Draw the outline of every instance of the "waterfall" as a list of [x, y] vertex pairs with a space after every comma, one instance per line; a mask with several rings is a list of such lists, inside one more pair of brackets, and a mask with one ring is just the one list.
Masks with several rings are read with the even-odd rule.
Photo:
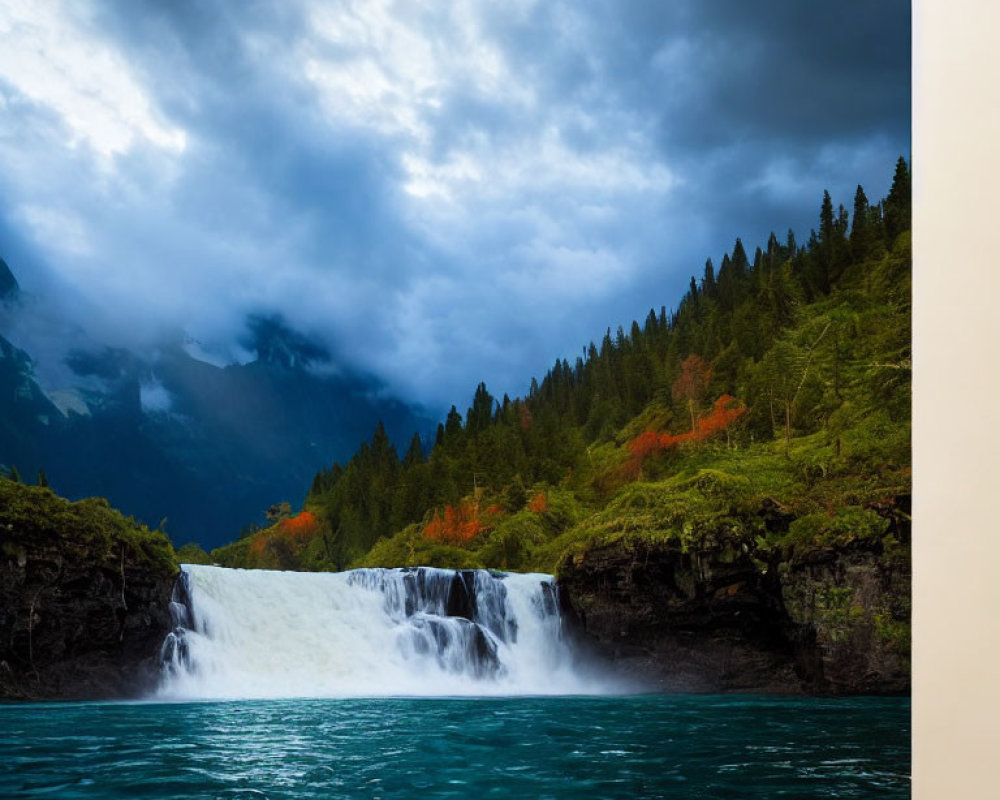
[[606, 690], [582, 672], [562, 624], [553, 576], [428, 568], [362, 569], [339, 573], [298, 573], [183, 565], [171, 604], [174, 627], [162, 646], [163, 675], [157, 695], [164, 698], [209, 698], [318, 696], [587, 694]]

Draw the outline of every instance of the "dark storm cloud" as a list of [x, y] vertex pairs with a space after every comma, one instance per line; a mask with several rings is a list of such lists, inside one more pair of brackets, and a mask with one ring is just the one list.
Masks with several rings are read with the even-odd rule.
[[315, 111], [315, 92], [282, 79], [272, 71], [266, 57], [253, 53], [247, 41], [256, 35], [264, 37], [275, 46], [305, 32], [303, 19], [292, 6], [279, 7], [269, 3], [242, 4], [190, 2], [157, 4], [151, 17], [140, 4], [118, 2], [101, 17], [133, 60], [143, 64], [149, 52], [161, 54], [155, 76], [193, 90], [188, 98], [182, 88], [174, 102], [174, 118], [196, 138], [204, 161], [188, 170], [177, 192], [176, 205], [192, 216], [210, 215], [225, 234], [235, 235], [226, 218], [240, 216], [238, 196], [247, 190], [267, 200], [267, 221], [281, 226], [291, 218], [310, 229], [301, 255], [310, 261], [338, 252], [356, 261], [380, 262], [373, 252], [402, 229], [391, 206], [391, 163], [381, 157], [380, 146], [356, 132], [330, 131]]
[[0, 249], [24, 285], [61, 287], [62, 304], [97, 341], [153, 347], [165, 331], [184, 330], [222, 359], [252, 356], [241, 343], [249, 317], [280, 318], [341, 361], [372, 370], [400, 392], [437, 406], [462, 405], [475, 383], [484, 378], [495, 392], [523, 393], [531, 375], [654, 306], [673, 305], [709, 255], [716, 261], [740, 235], [750, 252], [773, 229], [808, 237], [825, 187], [847, 206], [859, 181], [874, 200], [887, 190], [895, 157], [909, 150], [909, 5], [891, 0], [875, 3], [612, 2], [396, 3], [385, 0], [327, 3], [119, 2], [0, 13], [0, 37], [8, 37], [8, 60], [0, 53]]
[[909, 109], [909, 5], [900, 2], [833, 4], [734, 4], [726, 14], [707, 14], [714, 4], [699, 5], [700, 12], [693, 20], [689, 63], [692, 91], [683, 104], [668, 104], [664, 114], [684, 114], [682, 125], [662, 121], [663, 141], [695, 149], [763, 139], [772, 147], [786, 145], [798, 149], [840, 137], [853, 138], [883, 131], [888, 123], [897, 135], [907, 133]]

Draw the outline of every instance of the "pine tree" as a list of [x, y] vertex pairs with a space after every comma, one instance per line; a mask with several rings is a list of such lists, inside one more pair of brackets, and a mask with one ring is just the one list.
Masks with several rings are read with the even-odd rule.
[[834, 227], [835, 225], [832, 199], [828, 190], [824, 190], [822, 205], [821, 203], [819, 238], [821, 242], [832, 242], [834, 237]]
[[741, 238], [737, 237], [734, 247], [731, 261], [734, 269], [734, 275], [737, 280], [742, 280], [746, 275], [748, 271], [749, 263]]
[[492, 424], [495, 400], [488, 391], [484, 383], [480, 382], [475, 392], [472, 407], [467, 411], [466, 420], [466, 429], [474, 435], [487, 429]]
[[849, 224], [849, 213], [841, 203], [838, 207], [837, 217], [834, 227], [834, 235], [832, 253], [830, 279], [832, 287], [840, 278], [851, 259], [850, 247], [847, 236]]
[[891, 189], [885, 201], [885, 226], [888, 243], [890, 248], [898, 235], [905, 230], [909, 230], [911, 225], [911, 176], [905, 160], [901, 155], [897, 162]]
[[643, 331], [645, 337], [650, 340], [656, 337], [658, 330], [658, 324], [657, 317], [653, 309], [651, 309], [646, 319]]
[[463, 431], [463, 424], [462, 415], [458, 412], [456, 406], [452, 405], [446, 417], [443, 433], [443, 443], [447, 446], [453, 446], [461, 439]]
[[782, 248], [774, 231], [772, 231], [768, 240], [766, 254], [769, 261], [769, 266], [773, 268], [777, 267], [783, 259]]
[[871, 246], [871, 211], [868, 199], [860, 183], [855, 194], [850, 233], [850, 246], [852, 255], [855, 260], [863, 260], [867, 255]]
[[732, 312], [735, 307], [737, 299], [737, 293], [736, 280], [731, 260], [727, 254], [724, 254], [722, 260], [719, 270], [717, 281], [719, 304], [722, 310], [727, 314]]
[[818, 245], [814, 260], [815, 267], [814, 271], [815, 287], [819, 292], [826, 294], [830, 292], [833, 267], [835, 243], [837, 232], [831, 196], [825, 189], [820, 213], [820, 227], [817, 241]]
[[714, 267], [710, 257], [705, 264], [702, 282], [702, 292], [707, 297], [715, 297], [717, 293], [717, 289], [715, 277]]
[[403, 461], [403, 465], [404, 469], [408, 470], [415, 466], [425, 462], [422, 443], [418, 433], [414, 433]]
[[852, 243], [869, 228], [869, 201], [860, 183], [857, 187], [854, 202], [850, 236]]

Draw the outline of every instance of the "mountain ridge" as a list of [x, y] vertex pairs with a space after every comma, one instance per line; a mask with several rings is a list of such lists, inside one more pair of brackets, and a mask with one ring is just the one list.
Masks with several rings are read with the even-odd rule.
[[[63, 361], [75, 383], [45, 392], [37, 380], [31, 355], [0, 336], [0, 463], [29, 479], [41, 470], [61, 493], [75, 500], [90, 495], [106, 496], [120, 509], [153, 527], [165, 520], [173, 538], [212, 547], [234, 536], [241, 527], [264, 522], [267, 506], [280, 501], [302, 502], [311, 477], [332, 453], [350, 454], [380, 418], [398, 435], [432, 427], [420, 409], [380, 395], [375, 380], [347, 370], [313, 372], [313, 364], [327, 357], [322, 349], [275, 317], [248, 319], [256, 360], [219, 367], [192, 356], [181, 343], [165, 343], [152, 360], [123, 349], [98, 346], [71, 349]], [[7, 314], [22, 313], [9, 304]]]

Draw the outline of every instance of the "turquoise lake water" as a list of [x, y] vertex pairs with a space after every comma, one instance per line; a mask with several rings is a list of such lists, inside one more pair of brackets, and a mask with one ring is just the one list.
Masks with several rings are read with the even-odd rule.
[[215, 702], [114, 704], [102, 703], [0, 705], [0, 798], [185, 798], [257, 799], [300, 798], [737, 798], [902, 798], [910, 796], [910, 701], [902, 698], [825, 699], [747, 696], [649, 695], [628, 697], [291, 699]]

